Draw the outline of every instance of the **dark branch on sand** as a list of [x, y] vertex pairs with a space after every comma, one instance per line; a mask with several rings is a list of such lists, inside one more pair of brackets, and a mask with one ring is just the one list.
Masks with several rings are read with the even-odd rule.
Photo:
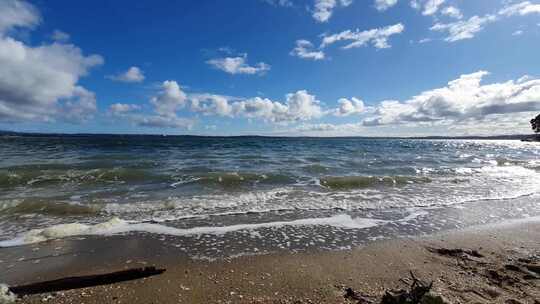
[[163, 269], [158, 269], [155, 267], [146, 267], [144, 268], [137, 268], [121, 271], [104, 274], [84, 276], [63, 278], [55, 280], [42, 282], [19, 286], [9, 287], [10, 291], [18, 296], [43, 293], [53, 292], [104, 285], [143, 278], [161, 274], [166, 271]]
[[[446, 304], [447, 302], [440, 296], [430, 293], [433, 286], [433, 282], [428, 283], [416, 278], [416, 277], [411, 270], [410, 275], [412, 282], [409, 287], [409, 290], [387, 290], [379, 303], [382, 304]], [[355, 291], [351, 288], [346, 288], [344, 297], [349, 300], [354, 300], [358, 304], [366, 304], [375, 303], [375, 301], [369, 296], [357, 291]]]
[[485, 257], [476, 250], [470, 250], [458, 248], [454, 249], [442, 248], [428, 248], [428, 250], [434, 253], [441, 255], [457, 257], [464, 257], [468, 256], [478, 258], [482, 258]]
[[381, 304], [406, 304], [410, 303], [413, 304], [420, 303], [426, 294], [428, 294], [432, 288], [434, 282], [427, 283], [417, 279], [412, 271], [410, 271], [412, 282], [408, 291], [404, 290], [394, 291], [386, 291], [386, 292], [382, 299]]

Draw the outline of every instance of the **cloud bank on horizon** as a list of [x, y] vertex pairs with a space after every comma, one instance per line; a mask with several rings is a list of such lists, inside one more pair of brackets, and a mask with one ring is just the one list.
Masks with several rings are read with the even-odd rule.
[[[425, 55], [422, 49], [436, 43], [440, 50], [458, 47], [462, 48], [491, 27], [510, 26], [518, 20], [527, 20], [512, 27], [508, 39], [538, 34], [540, 26], [530, 28], [531, 22], [540, 25], [540, 4], [529, 1], [503, 1], [497, 6], [489, 6], [480, 14], [469, 14], [453, 0], [374, 0], [369, 4], [351, 0], [263, 0], [258, 4], [276, 14], [292, 13], [308, 16], [301, 21], [304, 34], [293, 38], [279, 32], [263, 32], [253, 37], [240, 37], [234, 46], [216, 47], [195, 35], [193, 49], [206, 50], [195, 67], [187, 73], [173, 62], [164, 66], [153, 65], [152, 58], [130, 54], [131, 63], [116, 56], [110, 61], [104, 48], [97, 54], [83, 51], [76, 34], [57, 29], [44, 32], [48, 18], [29, 0], [3, 0], [0, 5], [0, 127], [15, 129], [19, 126], [38, 128], [42, 131], [57, 127], [69, 132], [72, 125], [91, 131], [106, 124], [108, 132], [148, 132], [208, 134], [270, 134], [337, 136], [344, 135], [432, 135], [434, 131], [445, 135], [511, 133], [527, 132], [528, 117], [540, 111], [540, 77], [526, 75], [540, 73], [539, 69], [507, 71], [503, 74], [491, 73], [476, 64], [469, 64], [467, 70], [430, 82], [431, 88], [405, 83], [387, 83], [379, 93], [363, 92], [356, 89], [359, 82], [372, 80], [365, 77], [341, 79], [340, 69], [368, 57], [380, 62], [389, 61], [394, 65], [370, 71], [371, 75], [406, 72], [399, 66], [417, 52]], [[405, 11], [425, 25], [422, 39], [402, 36], [417, 34], [418, 24], [392, 17], [382, 24], [376, 19], [397, 10]], [[355, 23], [343, 16], [367, 8], [375, 16], [373, 24]], [[115, 100], [116, 90], [145, 92], [128, 101]], [[311, 81], [314, 69], [333, 75], [322, 82]], [[408, 94], [396, 94], [403, 98], [393, 98], [392, 89], [406, 86]], [[257, 89], [257, 84], [272, 89], [271, 97]], [[337, 93], [318, 90], [318, 85], [335, 87]], [[252, 87], [252, 95], [235, 86]], [[272, 44], [260, 43], [259, 38], [280, 45], [274, 49]], [[233, 130], [220, 133], [216, 125]], [[413, 83], [416, 74], [404, 75]], [[29, 39], [41, 31], [42, 39]], [[380, 97], [367, 100], [362, 94]], [[512, 65], [514, 59], [509, 58], [504, 64]], [[123, 125], [121, 130], [114, 129], [116, 124]], [[444, 58], [460, 62], [458, 57]], [[101, 101], [101, 95], [109, 100]]]

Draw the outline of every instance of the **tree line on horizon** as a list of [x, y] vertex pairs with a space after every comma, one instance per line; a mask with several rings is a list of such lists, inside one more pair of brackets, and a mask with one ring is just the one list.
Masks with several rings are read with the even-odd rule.
[[531, 119], [530, 123], [532, 128], [535, 133], [539, 134], [540, 132], [540, 114], [535, 117], [536, 118]]

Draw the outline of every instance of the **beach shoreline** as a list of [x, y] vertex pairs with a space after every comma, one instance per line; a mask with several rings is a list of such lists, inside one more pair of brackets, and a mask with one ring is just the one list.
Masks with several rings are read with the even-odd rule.
[[[173, 246], [167, 245], [162, 239], [141, 234], [95, 238], [65, 239], [25, 246], [0, 249], [2, 280], [12, 286], [72, 276], [104, 273], [152, 265], [166, 269], [166, 273], [153, 277], [108, 285], [23, 297], [19, 303], [96, 303], [349, 303], [344, 297], [344, 288], [349, 288], [377, 299], [387, 290], [406, 287], [405, 283], [411, 270], [417, 278], [434, 282], [434, 291], [442, 295], [451, 303], [536, 303], [540, 297], [539, 280], [525, 266], [540, 263], [540, 218], [534, 217], [414, 237], [377, 241], [356, 249], [339, 251], [314, 251], [299, 253], [282, 252], [209, 261], [189, 258]], [[475, 250], [483, 256], [477, 257], [467, 255], [449, 256], [430, 251], [430, 249], [443, 248]]]

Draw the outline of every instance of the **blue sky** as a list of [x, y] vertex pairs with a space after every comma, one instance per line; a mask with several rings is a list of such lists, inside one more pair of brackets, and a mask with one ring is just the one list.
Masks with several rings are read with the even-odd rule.
[[402, 136], [525, 133], [529, 130], [528, 120], [540, 110], [540, 1], [462, 0], [317, 0], [173, 1], [46, 1], [0, 0], [0, 129], [51, 132], [132, 133], [229, 135], [247, 134], [332, 136], [343, 135], [373, 136], [390, 135]]

